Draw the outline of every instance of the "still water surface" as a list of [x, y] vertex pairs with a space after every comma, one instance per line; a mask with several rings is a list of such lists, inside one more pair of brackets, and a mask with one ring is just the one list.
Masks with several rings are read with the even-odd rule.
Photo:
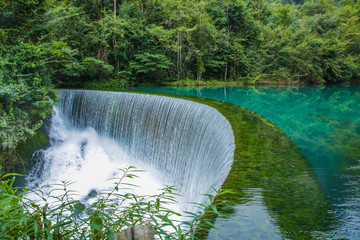
[[[308, 160], [317, 176], [332, 206], [339, 223], [331, 238], [344, 239], [360, 239], [360, 86], [352, 86], [270, 87], [260, 87], [249, 86], [245, 87], [191, 88], [161, 88], [157, 87], [145, 88], [137, 88], [136, 90], [163, 92], [205, 97], [239, 105], [259, 114], [280, 128], [298, 147]], [[211, 230], [207, 239], [240, 239], [257, 239], [261, 238], [280, 239], [286, 238], [279, 228], [274, 220], [275, 216], [270, 214], [262, 200], [262, 189], [248, 189], [252, 196], [245, 204], [239, 204], [236, 208], [236, 214], [232, 214], [232, 219], [217, 219], [215, 225], [219, 230]]]

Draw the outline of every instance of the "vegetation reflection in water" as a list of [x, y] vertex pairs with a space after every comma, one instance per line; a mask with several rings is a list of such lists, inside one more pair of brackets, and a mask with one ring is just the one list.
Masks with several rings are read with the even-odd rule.
[[[251, 87], [193, 88], [146, 88], [141, 90], [166, 92], [211, 98], [239, 105], [251, 110], [261, 115], [281, 129], [285, 134], [291, 138], [306, 157], [316, 174], [331, 203], [339, 223], [337, 236], [349, 239], [358, 239], [360, 235], [359, 225], [360, 221], [359, 187], [360, 179], [360, 90], [359, 86], [283, 87]], [[254, 210], [251, 214], [257, 213], [264, 216], [263, 205], [253, 198], [248, 205], [255, 205]], [[261, 192], [262, 202], [266, 202], [265, 194], [271, 194], [274, 198], [277, 193], [266, 191], [263, 186], [259, 191], [256, 186], [254, 192]], [[278, 215], [272, 213], [270, 206], [265, 204], [273, 220], [279, 219]], [[219, 220], [216, 225], [220, 228], [232, 222]], [[272, 164], [273, 170], [269, 168], [264, 171], [280, 171], [277, 167]], [[242, 218], [242, 213], [238, 210], [237, 218]], [[210, 238], [215, 235], [218, 231], [211, 231]], [[263, 172], [257, 172], [264, 178]], [[254, 179], [247, 177], [247, 181]], [[279, 149], [283, 149], [279, 144]], [[280, 231], [284, 231], [282, 226]], [[286, 236], [296, 238], [295, 236]]]
[[[276, 127], [258, 115], [241, 107], [217, 101], [189, 96], [180, 97], [206, 104], [219, 110], [229, 121], [232, 125], [236, 141], [236, 147], [234, 163], [231, 171], [224, 184], [223, 188], [235, 190], [237, 194], [231, 197], [216, 199], [224, 202], [223, 209], [232, 217], [229, 219], [216, 218], [215, 226], [219, 229], [213, 229], [206, 233], [207, 239], [284, 239], [309, 239], [323, 237], [336, 237], [333, 232], [336, 225], [331, 206], [320, 184], [306, 159], [293, 142]], [[177, 96], [172, 94], [160, 93], [164, 95]]]

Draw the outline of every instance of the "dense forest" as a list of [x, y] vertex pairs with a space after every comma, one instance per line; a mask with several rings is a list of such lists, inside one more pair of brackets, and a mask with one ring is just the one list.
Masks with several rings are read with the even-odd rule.
[[[352, 0], [333, 1], [329, 0], [285, 0], [279, 1], [265, 0], [89, 0], [0, 0], [0, 150], [7, 152], [15, 147], [17, 143], [40, 127], [46, 116], [51, 113], [56, 94], [54, 87], [70, 88], [115, 87], [129, 85], [152, 84], [182, 80], [216, 80], [226, 82], [230, 81], [245, 84], [314, 84], [349, 83], [357, 81], [360, 75], [360, 2]], [[0, 155], [0, 162], [6, 158]]]

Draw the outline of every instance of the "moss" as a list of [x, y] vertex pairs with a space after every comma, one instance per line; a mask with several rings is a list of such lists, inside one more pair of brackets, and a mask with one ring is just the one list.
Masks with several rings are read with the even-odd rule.
[[26, 139], [25, 141], [20, 142], [17, 146], [16, 150], [17, 156], [18, 157], [20, 161], [19, 161], [13, 166], [11, 166], [13, 170], [17, 173], [25, 174], [27, 171], [30, 165], [33, 153], [36, 151], [47, 147], [49, 143], [49, 141], [44, 129], [40, 129], [36, 131], [34, 135], [29, 135]]
[[38, 129], [34, 135], [29, 135], [26, 140], [18, 143], [16, 149], [12, 149], [6, 152], [0, 152], [0, 157], [1, 163], [2, 173], [17, 173], [25, 175], [23, 176], [19, 176], [16, 178], [15, 185], [18, 186], [25, 186], [25, 177], [24, 177], [27, 173], [30, 167], [32, 156], [35, 151], [42, 149], [48, 146], [49, 141], [44, 129]]
[[33, 153], [38, 150], [47, 147], [49, 142], [45, 130], [41, 129], [39, 129], [34, 135], [30, 135], [26, 140], [26, 141], [21, 142], [17, 147], [17, 151], [22, 158], [25, 162], [29, 162], [31, 159]]
[[329, 138], [332, 142], [330, 149], [331, 150], [339, 153], [339, 157], [342, 161], [342, 166], [339, 166], [346, 171], [350, 170], [359, 169], [360, 153], [360, 131], [355, 124], [350, 123], [343, 128], [339, 128], [335, 129], [329, 133]]
[[[45, 129], [38, 129], [34, 135], [29, 135], [25, 141], [19, 142], [16, 149], [11, 149], [5, 152], [0, 152], [0, 167], [3, 173], [17, 173], [25, 175], [29, 169], [31, 162], [32, 156], [35, 151], [39, 150], [48, 146], [48, 138], [44, 130]], [[25, 182], [24, 176], [17, 176], [15, 184], [17, 186], [25, 186], [24, 180]]]

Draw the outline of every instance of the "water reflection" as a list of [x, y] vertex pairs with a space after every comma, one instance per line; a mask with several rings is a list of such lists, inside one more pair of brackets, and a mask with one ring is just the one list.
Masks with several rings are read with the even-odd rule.
[[239, 239], [240, 235], [242, 239], [275, 239], [282, 239], [280, 232], [274, 219], [269, 214], [263, 198], [263, 189], [251, 188], [247, 189], [244, 189], [244, 195], [240, 203], [232, 208], [236, 214], [233, 214], [232, 219], [220, 218], [216, 219], [215, 226], [219, 229], [236, 229], [236, 231], [210, 231], [208, 239]]
[[[314, 188], [310, 187], [305, 190], [294, 190], [294, 187], [302, 188], [304, 184], [298, 179], [308, 172], [304, 167], [294, 175], [294, 180], [287, 179], [286, 172], [291, 173], [291, 166], [284, 168], [275, 165], [278, 157], [287, 158], [286, 154], [282, 154], [285, 146], [274, 146], [276, 137], [265, 134], [263, 138], [269, 138], [272, 144], [263, 139], [248, 140], [247, 145], [259, 148], [254, 149], [252, 153], [261, 152], [256, 157], [248, 159], [267, 158], [263, 163], [274, 167], [264, 167], [258, 162], [254, 163], [250, 162], [244, 171], [244, 176], [235, 181], [244, 189], [253, 188], [259, 188], [264, 190], [261, 195], [269, 215], [273, 217], [280, 229], [282, 238], [305, 239], [300, 236], [311, 238], [315, 237], [317, 230], [330, 234], [328, 238], [360, 239], [360, 193], [359, 188], [360, 176], [360, 88], [356, 86], [325, 86], [321, 87], [237, 87], [215, 88], [149, 88], [144, 90], [167, 92], [211, 98], [239, 105], [258, 113], [281, 129], [297, 146], [305, 156], [316, 174], [310, 182], [319, 181], [326, 194], [323, 198], [317, 194], [313, 194]], [[332, 235], [332, 231], [326, 216], [322, 214], [329, 206], [319, 199], [329, 199], [334, 212], [340, 224], [337, 230], [337, 235]], [[232, 207], [236, 213], [232, 215], [234, 219], [241, 214], [237, 209], [243, 204]], [[311, 225], [312, 231], [308, 235], [303, 231]], [[210, 238], [216, 235], [216, 231], [210, 233]], [[269, 172], [273, 172], [272, 176], [262, 174]], [[315, 214], [323, 216], [322, 220], [314, 219], [320, 217]], [[293, 199], [285, 199], [293, 195]], [[276, 235], [278, 231], [270, 231]], [[256, 170], [258, 175], [252, 174]], [[305, 213], [297, 216], [301, 211]], [[312, 183], [307, 186], [316, 186]], [[263, 129], [255, 134], [260, 134]], [[220, 228], [226, 228], [222, 224]], [[241, 168], [236, 170], [242, 172]], [[316, 213], [317, 208], [321, 209]]]

